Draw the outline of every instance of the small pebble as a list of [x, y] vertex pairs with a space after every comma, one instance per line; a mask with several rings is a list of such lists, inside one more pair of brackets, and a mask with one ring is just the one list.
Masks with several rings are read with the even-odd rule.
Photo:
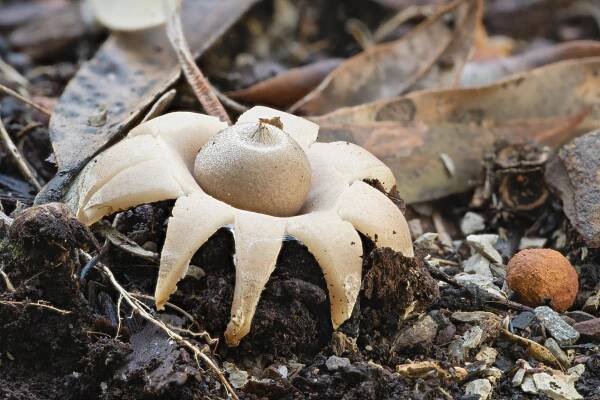
[[340, 357], [333, 355], [326, 360], [326, 366], [329, 371], [337, 371], [338, 369], [350, 366], [351, 364], [350, 360], [348, 358]]
[[466, 395], [479, 395], [481, 400], [487, 400], [492, 392], [492, 386], [490, 382], [486, 379], [477, 379], [470, 382], [466, 385], [465, 392]]
[[496, 250], [494, 246], [498, 240], [498, 235], [492, 234], [481, 234], [479, 235], [471, 235], [467, 236], [466, 240], [473, 250], [489, 259], [491, 261], [497, 264], [502, 264], [502, 257], [498, 251]]
[[463, 234], [467, 236], [468, 235], [481, 231], [485, 229], [485, 220], [480, 214], [473, 212], [468, 211], [463, 217], [460, 223], [460, 228]]
[[563, 366], [569, 366], [570, 364], [569, 358], [565, 352], [561, 348], [554, 338], [549, 338], [545, 341], [544, 345], [557, 359], [561, 364]]
[[542, 248], [546, 245], [547, 239], [545, 238], [523, 237], [520, 239], [519, 250], [529, 249], [534, 248]]
[[541, 306], [534, 309], [536, 317], [541, 324], [559, 344], [561, 346], [571, 345], [577, 342], [580, 335], [578, 331], [566, 323], [557, 312], [546, 306]]

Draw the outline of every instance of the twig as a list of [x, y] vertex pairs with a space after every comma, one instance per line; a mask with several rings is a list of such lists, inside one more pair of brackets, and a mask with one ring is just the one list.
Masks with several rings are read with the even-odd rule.
[[13, 67], [0, 58], [0, 71], [11, 81], [21, 86], [26, 88], [30, 85], [29, 81], [22, 75]]
[[123, 296], [121, 295], [120, 294], [117, 303], [117, 316], [118, 322], [116, 332], [114, 339], [116, 340], [119, 337], [122, 325], [121, 310]]
[[35, 188], [39, 191], [42, 186], [36, 175], [16, 146], [7, 132], [5, 127], [0, 117], [0, 136], [5, 143], [7, 148], [13, 156], [16, 162], [19, 169], [23, 174]]
[[162, 95], [158, 98], [144, 117], [141, 122], [145, 122], [158, 116], [171, 104], [177, 93], [175, 89], [172, 89], [162, 94]]
[[443, 245], [449, 249], [453, 249], [452, 240], [451, 236], [448, 233], [444, 225], [443, 219], [441, 215], [437, 210], [432, 213], [432, 219], [437, 233], [440, 241]]
[[170, 10], [170, 15], [166, 23], [166, 29], [169, 40], [176, 54], [184, 74], [196, 96], [208, 114], [215, 116], [231, 125], [231, 121], [225, 109], [212, 89], [210, 84], [196, 64], [188, 45], [183, 32], [179, 9]]
[[435, 9], [432, 5], [426, 5], [422, 6], [414, 5], [403, 9], [395, 15], [389, 20], [385, 22], [377, 28], [373, 35], [374, 41], [379, 42], [386, 38], [386, 37], [403, 24], [409, 20], [418, 16], [428, 16], [432, 14]]
[[0, 269], [0, 274], [3, 278], [5, 282], [6, 287], [9, 292], [15, 292], [16, 290], [14, 286], [10, 280], [8, 276], [4, 271], [3, 269]]
[[[170, 327], [174, 330], [182, 332], [190, 335], [194, 337], [200, 337], [207, 341], [210, 346], [217, 345], [220, 339], [212, 338], [209, 333], [205, 331], [201, 332], [193, 332], [189, 330], [175, 327]], [[183, 309], [176, 305], [167, 301], [165, 304], [166, 306], [175, 310], [183, 315], [189, 319], [192, 323], [194, 325], [200, 326], [193, 316]], [[132, 296], [150, 300], [154, 301], [156, 299], [154, 297], [149, 295], [138, 293], [131, 293]]]
[[195, 358], [200, 358], [217, 376], [233, 399], [239, 400], [233, 388], [224, 376], [216, 364], [203, 351], [186, 339], [171, 329], [163, 322], [155, 318], [148, 312], [140, 301], [136, 299], [120, 285], [108, 267], [99, 265], [99, 267], [107, 276], [112, 284], [129, 305], [141, 315], [145, 319], [149, 322], [165, 332], [170, 338], [176, 341], [181, 345], [190, 350], [194, 354]]
[[11, 89], [1, 84], [0, 85], [0, 93], [3, 93], [7, 95], [15, 98], [35, 109], [43, 113], [48, 116], [51, 116], [52, 113], [44, 107], [23, 96]]
[[44, 302], [40, 301], [36, 302], [13, 301], [0, 301], [0, 304], [15, 306], [19, 305], [26, 306], [30, 306], [47, 309], [51, 310], [64, 315], [71, 314], [71, 311], [65, 310], [55, 307], [48, 303]]

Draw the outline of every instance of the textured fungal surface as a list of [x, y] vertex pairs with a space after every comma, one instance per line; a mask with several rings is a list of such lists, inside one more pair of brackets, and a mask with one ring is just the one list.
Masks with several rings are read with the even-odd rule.
[[186, 273], [191, 259], [197, 250], [221, 227], [231, 225], [234, 231], [236, 280], [230, 319], [225, 335], [228, 344], [235, 345], [248, 333], [261, 293], [274, 269], [285, 235], [289, 235], [302, 242], [314, 256], [323, 271], [329, 293], [332, 325], [335, 329], [351, 316], [361, 285], [363, 249], [359, 232], [373, 240], [376, 246], [390, 249], [407, 257], [414, 255], [407, 223], [402, 213], [386, 195], [364, 181], [377, 181], [386, 192], [395, 187], [395, 179], [388, 167], [361, 147], [345, 142], [317, 143], [318, 125], [302, 118], [266, 107], [255, 107], [240, 116], [236, 125], [230, 127], [216, 118], [201, 114], [182, 112], [170, 113], [146, 122], [133, 129], [126, 138], [95, 158], [85, 167], [67, 197], [67, 202], [81, 222], [90, 225], [107, 215], [145, 203], [177, 198], [169, 220], [155, 293], [156, 307], [161, 309]]
[[572, 306], [576, 298], [579, 286], [578, 281], [578, 274], [569, 261], [557, 251], [549, 249], [527, 249], [521, 251], [511, 258], [507, 266], [507, 282], [510, 288], [516, 292], [522, 302], [531, 306], [538, 306], [548, 303], [557, 311], [566, 311]]

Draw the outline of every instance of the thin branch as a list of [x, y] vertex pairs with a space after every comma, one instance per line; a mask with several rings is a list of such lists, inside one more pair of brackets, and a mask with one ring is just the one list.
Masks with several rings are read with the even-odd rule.
[[47, 309], [51, 310], [64, 315], [71, 314], [71, 311], [65, 310], [55, 307], [48, 303], [41, 301], [36, 302], [14, 301], [0, 301], [0, 304], [15, 306], [19, 305], [24, 306], [30, 306]]
[[29, 181], [38, 191], [41, 189], [42, 185], [33, 170], [27, 162], [16, 146], [12, 140], [0, 118], [0, 136], [5, 143], [7, 148], [13, 156], [16, 162], [19, 169], [22, 173]]
[[225, 109], [212, 89], [210, 84], [197, 65], [191, 53], [183, 32], [179, 10], [171, 10], [170, 16], [167, 21], [166, 26], [167, 35], [180, 63], [183, 72], [194, 93], [208, 114], [215, 116], [231, 125], [231, 121]]
[[[193, 332], [189, 330], [174, 327], [170, 327], [174, 330], [189, 334], [194, 337], [200, 337], [207, 341], [210, 346], [217, 345], [220, 339], [212, 338], [209, 333], [205, 331], [201, 332]], [[186, 317], [195, 325], [200, 326], [200, 324], [195, 320], [193, 316], [183, 309], [176, 305], [166, 301], [165, 305], [170, 308], [180, 313]], [[156, 299], [154, 297], [149, 295], [138, 293], [131, 293], [132, 296], [150, 300], [154, 301]]]
[[117, 340], [120, 334], [121, 329], [122, 325], [121, 308], [123, 297], [124, 296], [120, 295], [119, 296], [117, 303], [117, 313], [118, 323], [115, 336], [114, 339]]
[[144, 318], [149, 322], [165, 332], [171, 338], [192, 352], [196, 358], [200, 358], [217, 376], [228, 392], [234, 400], [239, 400], [233, 388], [224, 376], [218, 366], [203, 351], [186, 339], [171, 329], [163, 322], [152, 316], [145, 308], [143, 303], [136, 299], [120, 285], [108, 267], [103, 265], [98, 267], [106, 274], [110, 281], [126, 302]]
[[21, 95], [15, 91], [1, 84], [0, 85], [0, 92], [17, 99], [18, 100], [43, 113], [49, 117], [52, 115], [51, 111], [27, 98]]

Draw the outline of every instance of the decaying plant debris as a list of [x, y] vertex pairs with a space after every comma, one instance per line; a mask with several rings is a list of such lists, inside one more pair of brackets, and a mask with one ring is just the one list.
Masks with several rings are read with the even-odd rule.
[[[123, 2], [101, 1], [27, 0], [1, 2], [0, 7], [0, 399], [201, 399], [205, 398], [276, 399], [588, 399], [600, 398], [599, 116], [600, 36], [598, 4], [588, 0], [498, 0], [238, 1], [150, 0]], [[141, 5], [149, 13], [124, 11]]]

